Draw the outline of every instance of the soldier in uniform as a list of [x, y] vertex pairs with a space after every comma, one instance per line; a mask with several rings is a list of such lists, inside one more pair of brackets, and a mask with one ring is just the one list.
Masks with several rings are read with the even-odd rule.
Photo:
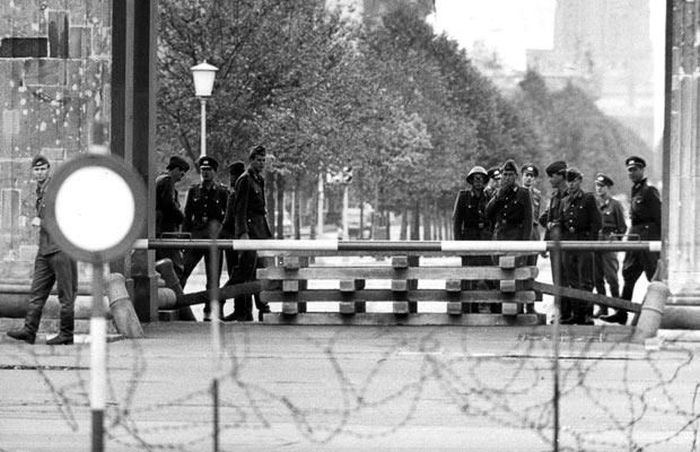
[[11, 338], [33, 344], [39, 327], [43, 308], [54, 284], [56, 282], [60, 306], [60, 330], [58, 335], [47, 341], [47, 345], [63, 345], [74, 344], [74, 302], [77, 290], [77, 263], [60, 249], [44, 226], [45, 200], [46, 192], [50, 179], [50, 163], [43, 155], [36, 155], [31, 162], [33, 176], [37, 182], [36, 197], [36, 216], [31, 224], [39, 229], [39, 245], [34, 264], [34, 270], [31, 287], [31, 294], [23, 327], [19, 329], [8, 331], [7, 335]]
[[532, 216], [532, 206], [529, 191], [516, 183], [517, 177], [517, 167], [512, 160], [507, 160], [501, 168], [501, 182], [500, 187], [494, 197], [490, 199], [486, 207], [486, 216], [494, 226], [493, 237], [497, 240], [529, 240], [533, 223]]
[[[566, 195], [566, 176], [567, 164], [563, 161], [556, 161], [548, 165], [545, 169], [550, 185], [552, 189], [551, 196], [548, 206], [541, 214], [538, 220], [540, 225], [545, 229], [545, 240], [551, 240], [556, 238], [560, 238], [559, 223], [559, 216], [561, 201]], [[561, 277], [564, 273], [563, 262], [560, 262], [559, 269], [552, 267], [552, 274], [554, 285], [562, 285], [562, 281]], [[570, 304], [566, 299], [562, 299], [560, 308], [561, 312], [561, 318], [567, 318], [571, 317], [571, 309]], [[552, 266], [555, 263], [551, 261]]]
[[[264, 169], [266, 160], [266, 148], [260, 145], [255, 147], [250, 151], [248, 168], [236, 181], [234, 209], [235, 234], [238, 239], [272, 239], [272, 234], [266, 216], [265, 189], [262, 173]], [[259, 264], [256, 251], [242, 251], [239, 257], [239, 270], [236, 274], [234, 283], [255, 280], [255, 272]], [[262, 320], [262, 314], [270, 312], [269, 306], [256, 297], [256, 304], [259, 314], [259, 319]]]
[[[222, 238], [231, 239], [236, 239], [235, 228], [235, 185], [238, 179], [245, 171], [245, 163], [242, 161], [234, 161], [229, 167], [230, 192], [227, 205], [226, 212], [222, 227]], [[253, 321], [252, 308], [252, 295], [237, 296], [234, 300], [234, 311], [223, 319], [226, 321]], [[239, 266], [239, 252], [229, 248], [224, 249], [226, 260], [229, 279], [225, 285], [229, 285], [234, 284], [236, 273], [240, 271]]]
[[[610, 196], [610, 189], [614, 184], [613, 179], [602, 173], [597, 173], [595, 180], [595, 187], [598, 207], [602, 218], [602, 228], [598, 239], [608, 241], [616, 240], [627, 231], [623, 208], [620, 202]], [[620, 298], [618, 275], [619, 265], [618, 252], [604, 252], [600, 251], [595, 253], [595, 283], [596, 293], [606, 295], [605, 282], [609, 287], [610, 297]], [[608, 316], [607, 306], [602, 306], [593, 317]]]
[[487, 171], [488, 181], [485, 191], [489, 198], [493, 197], [496, 193], [500, 187], [501, 175], [501, 169], [498, 167], [492, 167]]
[[[588, 241], [597, 240], [601, 227], [601, 216], [593, 193], [584, 192], [581, 188], [583, 174], [575, 168], [569, 168], [566, 173], [567, 187], [567, 196], [561, 201], [559, 218], [561, 234], [561, 240], [570, 241]], [[562, 253], [563, 269], [562, 286], [588, 291], [592, 291], [594, 286], [593, 279], [593, 265], [594, 253], [590, 251], [566, 251]], [[571, 317], [562, 318], [561, 324], [569, 324], [592, 325], [592, 305], [581, 302], [571, 303]]]
[[[486, 171], [482, 166], [475, 166], [469, 172], [465, 181], [470, 185], [469, 189], [460, 191], [456, 200], [453, 213], [453, 231], [455, 240], [491, 240], [491, 228], [485, 214], [485, 208], [489, 198], [484, 189], [489, 178]], [[462, 266], [478, 266], [491, 265], [491, 255], [473, 256], [462, 256]], [[462, 283], [464, 290], [473, 289], [473, 284], [465, 279]], [[464, 309], [473, 308], [479, 307], [463, 304]]]
[[[530, 162], [521, 168], [522, 180], [522, 186], [529, 190], [532, 203], [533, 215], [533, 224], [531, 234], [529, 240], [536, 241], [540, 241], [540, 234], [538, 220], [539, 220], [542, 201], [542, 195], [540, 190], [536, 188], [536, 182], [539, 176], [539, 168]], [[537, 266], [537, 254], [533, 254], [527, 257], [527, 265], [532, 266]]]
[[[178, 156], [172, 156], [166, 168], [166, 172], [160, 175], [156, 179], [156, 237], [160, 238], [163, 233], [170, 233], [179, 232], [182, 223], [184, 219], [184, 215], [181, 210], [178, 192], [175, 186], [184, 176], [191, 166], [182, 158]], [[178, 278], [182, 277], [183, 271], [182, 250], [164, 249], [158, 249], [156, 252], [156, 260], [167, 258], [171, 259]]]
[[[661, 202], [658, 190], [654, 187], [648, 184], [645, 174], [646, 162], [641, 157], [633, 156], [625, 160], [629, 177], [632, 182], [630, 215], [631, 221], [630, 235], [638, 235], [640, 240], [644, 241], [651, 240], [661, 240]], [[625, 256], [622, 273], [624, 282], [622, 293], [622, 298], [628, 300], [632, 299], [634, 287], [641, 274], [645, 273], [650, 282], [656, 270], [659, 253], [647, 251], [628, 251]], [[615, 314], [600, 318], [605, 321], [625, 324], [627, 320], [627, 312], [619, 309]]]
[[[192, 186], [187, 193], [183, 231], [190, 233], [193, 239], [211, 239], [218, 238], [225, 213], [228, 197], [228, 191], [226, 187], [215, 180], [216, 173], [219, 163], [212, 157], [204, 156], [199, 158], [196, 164], [200, 172], [201, 182]], [[221, 254], [219, 250], [218, 266], [213, 269], [213, 280], [212, 276], [212, 264], [209, 250], [201, 249], [187, 249], [184, 254], [184, 269], [180, 282], [184, 289], [188, 278], [200, 260], [204, 257], [207, 282], [207, 290], [218, 287], [222, 264]], [[211, 310], [208, 302], [204, 308], [204, 321], [210, 320]], [[219, 308], [223, 313], [223, 302]]]

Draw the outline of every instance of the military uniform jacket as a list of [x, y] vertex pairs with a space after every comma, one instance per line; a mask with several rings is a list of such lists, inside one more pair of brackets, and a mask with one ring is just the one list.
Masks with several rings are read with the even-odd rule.
[[184, 219], [184, 215], [182, 212], [174, 182], [168, 174], [161, 174], [156, 179], [156, 235], [158, 236], [164, 232], [177, 232]]
[[584, 192], [580, 190], [575, 193], [569, 193], [562, 201], [559, 216], [559, 225], [561, 229], [561, 240], [597, 240], [602, 224], [600, 212], [593, 194]]
[[247, 233], [251, 239], [267, 239], [272, 237], [272, 235], [266, 219], [266, 213], [264, 183], [264, 179], [259, 175], [247, 170], [237, 179], [235, 189], [236, 194], [234, 203], [235, 209], [235, 224], [234, 228], [236, 237], [240, 237], [242, 234]]
[[488, 203], [486, 207], [486, 215], [494, 228], [494, 237], [498, 240], [529, 240], [533, 224], [532, 207], [529, 190], [516, 185], [505, 189], [501, 189]]
[[217, 234], [224, 217], [228, 198], [228, 191], [226, 187], [215, 182], [205, 188], [201, 183], [192, 186], [188, 191], [185, 207], [185, 216], [183, 226], [183, 231], [194, 233], [206, 233], [211, 226], [215, 226]]
[[649, 185], [645, 179], [633, 185], [631, 192], [631, 202], [630, 211], [631, 223], [630, 234], [639, 234], [641, 240], [659, 240], [661, 236], [661, 202], [658, 190], [654, 187]]
[[539, 217], [539, 224], [546, 229], [545, 236], [545, 240], [551, 239], [551, 232], [548, 227], [549, 222], [558, 224], [561, 204], [562, 200], [567, 194], [566, 190], [554, 189], [548, 207]]
[[491, 230], [490, 225], [485, 213], [486, 206], [489, 198], [484, 190], [480, 196], [473, 190], [461, 190], [456, 200], [453, 213], [453, 231], [455, 240], [491, 240]]
[[542, 205], [542, 195], [540, 190], [534, 187], [529, 189], [532, 204], [533, 214], [533, 227], [537, 224], [539, 218]]
[[41, 220], [39, 234], [39, 245], [38, 254], [42, 256], [47, 256], [59, 252], [60, 250], [59, 246], [54, 241], [45, 227], [44, 217], [46, 205], [45, 204], [45, 197], [46, 191], [49, 185], [50, 179], [48, 179], [42, 184], [37, 186], [36, 191], [36, 201], [35, 205], [36, 211], [36, 216]]
[[610, 197], [604, 198], [598, 198], [597, 203], [601, 216], [602, 220], [601, 239], [607, 239], [612, 234], [624, 234], [627, 230], [627, 225], [625, 221], [624, 212], [621, 203], [615, 199]]

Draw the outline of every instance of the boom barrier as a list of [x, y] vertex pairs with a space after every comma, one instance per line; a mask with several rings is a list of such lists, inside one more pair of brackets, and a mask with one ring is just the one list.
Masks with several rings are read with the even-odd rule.
[[332, 240], [258, 240], [198, 239], [139, 239], [134, 244], [133, 249], [204, 249], [213, 246], [223, 249], [292, 252], [369, 252], [404, 253], [408, 252], [423, 253], [443, 253], [449, 255], [515, 253], [540, 253], [552, 251], [558, 247], [563, 251], [646, 251], [657, 252], [661, 251], [661, 241], [486, 241], [370, 241], [364, 240], [354, 241]]

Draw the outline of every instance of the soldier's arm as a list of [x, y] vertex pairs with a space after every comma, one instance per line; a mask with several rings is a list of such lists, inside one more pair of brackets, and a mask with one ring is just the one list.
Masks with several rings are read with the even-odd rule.
[[166, 217], [176, 219], [177, 224], [182, 223], [184, 216], [177, 203], [174, 197], [175, 195], [174, 184], [170, 178], [167, 181], [161, 185], [161, 191], [160, 195], [161, 203], [161, 209]]
[[625, 220], [624, 210], [623, 209], [621, 203], [616, 201], [613, 206], [613, 212], [615, 219], [616, 226], [615, 227], [615, 232], [619, 234], [625, 234], [627, 231], [627, 224]]
[[523, 233], [522, 240], [529, 240], [532, 232], [533, 222], [533, 212], [532, 201], [530, 193], [528, 189], [521, 189], [522, 196], [522, 200], [524, 208], [523, 229]]
[[590, 240], [594, 240], [598, 239], [600, 230], [602, 229], [602, 217], [597, 205], [594, 194], [588, 194], [587, 199], [587, 208], [589, 212], [590, 222]]
[[183, 231], [188, 232], [192, 232], [192, 221], [194, 205], [193, 204], [193, 197], [194, 187], [191, 187], [188, 191], [186, 199], [185, 207], [184, 212]]
[[650, 214], [652, 221], [660, 227], [661, 225], [661, 201], [659, 193], [657, 189], [653, 186], [649, 186], [646, 192], [647, 204], [650, 210], [649, 214]]
[[236, 183], [235, 210], [235, 232], [238, 237], [248, 233], [247, 222], [247, 215], [250, 192], [250, 182], [249, 177], [245, 177], [241, 176]]
[[462, 240], [462, 226], [464, 221], [463, 204], [466, 196], [466, 192], [460, 191], [454, 205], [453, 214], [453, 234], [454, 240]]

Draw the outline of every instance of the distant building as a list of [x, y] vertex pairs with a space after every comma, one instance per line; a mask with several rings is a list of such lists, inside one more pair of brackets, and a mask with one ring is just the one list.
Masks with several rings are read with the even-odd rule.
[[338, 8], [344, 15], [367, 25], [371, 25], [380, 20], [383, 16], [397, 8], [404, 7], [409, 7], [416, 8], [424, 18], [435, 11], [435, 0], [326, 0], [327, 9], [333, 9]]
[[557, 0], [555, 16], [554, 45], [553, 50], [527, 50], [527, 66], [542, 74], [551, 89], [559, 89], [571, 82], [595, 98], [598, 106], [604, 113], [617, 119], [634, 131], [651, 146], [655, 146], [654, 139], [654, 97], [652, 44], [650, 37], [650, 13], [649, 0]]

